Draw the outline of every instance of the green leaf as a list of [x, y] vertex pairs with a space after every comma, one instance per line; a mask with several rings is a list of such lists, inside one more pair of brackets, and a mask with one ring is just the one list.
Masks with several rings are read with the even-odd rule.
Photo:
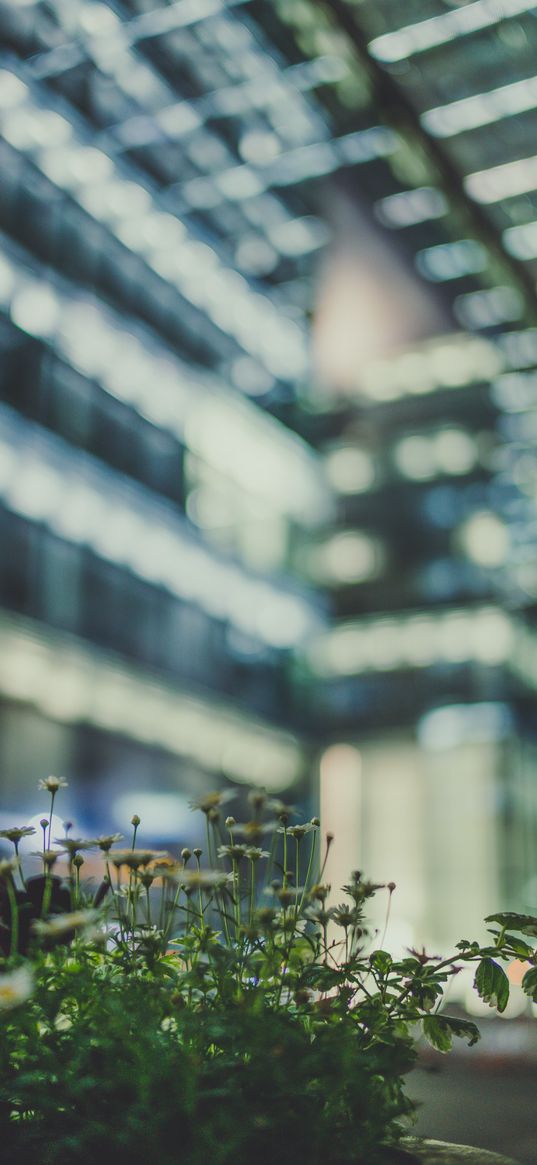
[[515, 912], [501, 912], [489, 916], [484, 920], [487, 922], [496, 922], [502, 927], [508, 927], [516, 931], [533, 937], [537, 937], [537, 917], [531, 915], [519, 914]]
[[445, 1018], [440, 1016], [426, 1016], [422, 1021], [423, 1032], [427, 1040], [433, 1048], [440, 1052], [445, 1053], [451, 1050], [452, 1044], [452, 1033], [448, 1024], [445, 1023]]
[[495, 1007], [501, 1014], [505, 1009], [509, 999], [509, 981], [505, 972], [497, 962], [491, 958], [487, 957], [482, 959], [477, 969], [474, 981], [474, 986], [483, 1001]]
[[413, 975], [421, 970], [422, 965], [417, 958], [412, 957], [399, 960], [394, 964], [393, 971], [401, 975]]
[[306, 985], [317, 987], [321, 990], [327, 990], [344, 982], [347, 977], [347, 973], [338, 969], [323, 965], [311, 964], [304, 968], [302, 975], [302, 982]]
[[453, 1036], [466, 1039], [469, 1046], [473, 1046], [480, 1037], [479, 1031], [474, 1023], [442, 1014], [441, 1015], [427, 1016], [422, 1021], [423, 1032], [429, 1043], [437, 1050], [443, 1053], [450, 1051], [452, 1046]]
[[510, 949], [522, 960], [532, 959], [534, 955], [533, 947], [526, 943], [524, 940], [510, 934], [504, 934], [504, 942], [509, 944]]
[[446, 1025], [447, 1024], [453, 1035], [467, 1040], [469, 1046], [473, 1046], [480, 1038], [480, 1033], [478, 1028], [473, 1022], [445, 1015], [440, 1017]]
[[387, 975], [390, 971], [393, 964], [393, 960], [391, 956], [388, 952], [379, 949], [373, 952], [370, 957], [370, 962], [372, 969], [376, 970], [381, 976]]
[[434, 1006], [438, 998], [442, 991], [442, 987], [416, 981], [412, 989], [412, 995], [419, 1007], [426, 1011], [430, 1011]]
[[529, 995], [537, 1004], [537, 967], [535, 966], [529, 969], [525, 974], [522, 980], [522, 988], [527, 995]]

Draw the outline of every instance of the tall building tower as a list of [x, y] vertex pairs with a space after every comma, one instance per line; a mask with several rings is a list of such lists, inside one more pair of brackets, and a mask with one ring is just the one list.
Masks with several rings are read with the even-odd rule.
[[288, 653], [324, 622], [323, 602], [288, 570], [293, 530], [328, 519], [330, 498], [315, 451], [271, 413], [294, 408], [294, 386], [308, 366], [303, 318], [286, 314], [263, 276], [287, 260], [287, 252], [316, 246], [316, 228], [275, 195], [248, 189], [255, 177], [240, 155], [259, 148], [258, 107], [244, 96], [260, 70], [267, 77], [272, 61], [246, 24], [225, 12], [207, 21], [163, 5], [145, 13], [77, 0], [74, 4], [1, 5], [0, 16], [4, 53], [0, 75], [2, 256], [0, 266], [2, 373], [0, 436], [1, 763], [7, 807], [24, 808], [42, 768], [74, 774], [73, 812], [103, 813], [103, 795], [126, 780], [151, 792], [151, 821], [160, 834], [173, 825], [167, 810], [174, 797], [231, 778], [284, 790], [305, 775], [306, 752], [289, 685]]
[[349, 837], [376, 877], [410, 877], [398, 924], [403, 938], [423, 929], [436, 941], [435, 916], [449, 920], [449, 902], [467, 902], [474, 916], [499, 900], [530, 909], [537, 820], [534, 717], [537, 572], [535, 555], [536, 313], [535, 17], [530, 2], [464, 4], [283, 0], [223, 0], [205, 5], [182, 0], [0, 0], [0, 231], [1, 384], [0, 419], [0, 760], [8, 806], [24, 808], [44, 767], [74, 773], [73, 812], [91, 813], [150, 781], [155, 831], [163, 837], [193, 792], [230, 778], [303, 793], [318, 757], [327, 793], [354, 781]]

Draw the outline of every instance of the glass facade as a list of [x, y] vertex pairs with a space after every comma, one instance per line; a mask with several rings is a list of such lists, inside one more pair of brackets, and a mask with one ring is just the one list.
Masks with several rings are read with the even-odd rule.
[[[318, 758], [330, 754], [328, 788], [348, 747], [362, 753], [353, 835], [374, 875], [408, 881], [399, 927], [446, 942], [453, 926], [447, 901], [460, 901], [465, 880], [477, 886], [471, 910], [482, 910], [486, 884], [508, 905], [528, 907], [536, 807], [533, 791], [536, 607], [537, 212], [535, 10], [525, 0], [396, 3], [227, 0], [208, 5], [156, 0], [0, 0], [0, 760], [9, 812], [30, 812], [42, 766], [72, 774], [72, 814], [91, 824], [128, 786], [175, 798], [179, 817], [191, 792], [229, 779], [254, 780], [313, 805]], [[475, 869], [464, 865], [466, 849], [455, 822], [464, 804], [468, 837], [481, 830]], [[432, 892], [446, 897], [444, 934], [434, 929]], [[442, 881], [454, 866], [462, 870], [458, 883]]]

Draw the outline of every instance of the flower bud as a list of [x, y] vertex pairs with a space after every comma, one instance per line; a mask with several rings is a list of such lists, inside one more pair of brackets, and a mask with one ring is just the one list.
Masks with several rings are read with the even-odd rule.
[[139, 816], [136, 814], [134, 814], [131, 819], [131, 823], [136, 829], [140, 824], [141, 820]]

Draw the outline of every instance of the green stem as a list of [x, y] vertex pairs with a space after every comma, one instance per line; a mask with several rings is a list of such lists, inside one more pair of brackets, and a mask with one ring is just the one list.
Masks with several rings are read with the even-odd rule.
[[[203, 905], [201, 885], [199, 885], [198, 888], [199, 917], [201, 926], [203, 922]], [[197, 869], [198, 875], [201, 875], [201, 863], [200, 856], [196, 855]]]
[[11, 938], [10, 945], [10, 956], [12, 957], [18, 953], [19, 937], [19, 918], [17, 898], [12, 878], [9, 875], [6, 880], [7, 890], [9, 899], [10, 909]]
[[163, 877], [162, 881], [160, 899], [158, 928], [164, 937], [167, 919], [167, 912], [170, 906], [167, 881]]
[[295, 838], [295, 901], [294, 920], [295, 928], [297, 923], [299, 915], [299, 907], [298, 892], [300, 872], [300, 842], [298, 838]]
[[207, 848], [207, 854], [209, 867], [213, 868], [216, 864], [216, 858], [213, 854], [213, 847], [208, 814], [206, 814], [205, 817], [206, 830]]
[[253, 924], [255, 909], [255, 862], [251, 860], [251, 874], [250, 897], [250, 903], [249, 922], [250, 928]]
[[69, 859], [68, 870], [69, 868], [68, 878], [71, 910], [75, 909], [76, 900], [75, 887], [75, 879], [73, 873], [73, 869], [72, 858], [70, 855]]
[[[129, 877], [127, 903], [127, 918], [131, 932], [132, 938], [134, 934], [134, 919], [133, 896], [133, 870], [129, 868]], [[134, 849], [134, 842], [133, 847]]]
[[[27, 889], [26, 880], [25, 881], [24, 871], [21, 863], [19, 862], [17, 869], [21, 880], [22, 887], [25, 891]], [[19, 860], [19, 841], [15, 839], [14, 843], [15, 851], [15, 855], [18, 862]]]
[[110, 868], [109, 858], [107, 852], [105, 859], [105, 868], [113, 898], [115, 904], [118, 917], [118, 921], [120, 921], [119, 913], [118, 896], [116, 890], [114, 886], [113, 880]]
[[216, 890], [215, 895], [215, 904], [225, 937], [227, 945], [229, 946], [231, 941], [228, 923], [228, 917], [226, 909], [225, 895], [225, 891]]
[[47, 848], [50, 849], [51, 843], [51, 837], [52, 819], [55, 799], [56, 793], [51, 791], [51, 803], [49, 819]]
[[299, 906], [299, 915], [302, 909], [307, 892], [308, 893], [313, 865], [316, 850], [317, 836], [316, 830], [314, 830], [312, 836], [312, 842], [311, 844], [308, 865], [305, 878], [304, 887]]
[[[287, 950], [284, 950], [283, 955], [283, 961], [279, 970], [279, 982], [276, 1003], [278, 1007], [280, 1006], [284, 983], [284, 978], [287, 966]], [[287, 913], [285, 905], [282, 906], [283, 928], [284, 940], [285, 942], [286, 925]]]
[[176, 911], [178, 910], [179, 899], [182, 889], [181, 883], [179, 884], [174, 894], [173, 901], [169, 904], [168, 917], [163, 928], [164, 937], [166, 942], [168, 941]]
[[232, 860], [234, 893], [235, 897], [234, 903], [235, 925], [235, 938], [238, 943], [240, 933], [241, 913], [240, 891], [239, 878], [239, 870], [237, 861], [234, 857]]
[[41, 917], [46, 918], [49, 910], [52, 888], [52, 878], [49, 870], [47, 868], [45, 875], [45, 884], [42, 902]]
[[327, 835], [326, 850], [321, 869], [319, 875], [319, 881], [323, 882], [322, 881], [324, 874], [327, 862], [330, 849], [333, 839], [332, 835]]
[[270, 884], [270, 880], [273, 866], [278, 838], [278, 834], [275, 828], [272, 836], [271, 849], [270, 847], [269, 857], [267, 861], [267, 865], [265, 877], [267, 885]]
[[388, 902], [382, 936], [380, 943], [380, 948], [383, 949], [384, 944], [386, 937], [388, 926], [391, 908], [392, 894], [390, 890], [389, 895]]
[[120, 867], [116, 866], [116, 889], [114, 893], [117, 908], [117, 912], [120, 934], [120, 939], [123, 944], [125, 943], [125, 933], [123, 923], [123, 907], [121, 893], [121, 876]]

